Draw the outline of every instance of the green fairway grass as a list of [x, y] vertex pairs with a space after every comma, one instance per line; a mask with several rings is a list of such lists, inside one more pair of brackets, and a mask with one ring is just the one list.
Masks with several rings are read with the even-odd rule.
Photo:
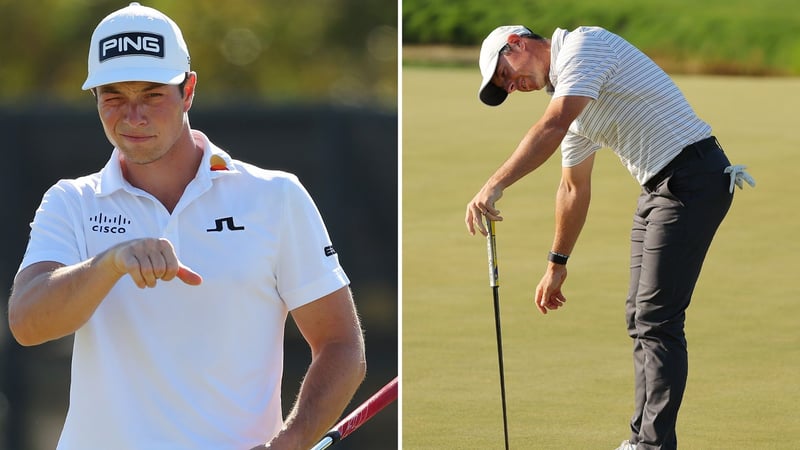
[[[690, 366], [689, 380], [677, 429], [681, 449], [797, 449], [800, 443], [800, 290], [798, 286], [800, 207], [800, 113], [800, 78], [676, 77], [676, 81], [702, 119], [709, 122], [733, 164], [745, 164], [758, 183], [755, 189], [736, 190], [735, 201], [711, 248], [687, 316]], [[466, 205], [488, 177], [509, 156], [525, 132], [540, 116], [550, 98], [544, 93], [514, 93], [501, 108], [484, 107], [477, 98], [478, 70], [404, 67], [402, 85], [402, 270], [402, 367], [403, 371], [402, 426], [403, 449], [490, 449], [503, 447], [502, 417], [491, 289], [488, 284], [486, 238], [468, 235], [463, 220]], [[589, 218], [569, 264], [565, 308], [543, 316], [533, 307], [532, 294], [543, 272], [553, 236], [553, 201], [560, 174], [560, 154], [506, 191], [498, 206], [506, 220], [496, 225], [510, 444], [513, 449], [613, 449], [627, 436], [633, 397], [631, 343], [625, 331], [624, 302], [628, 284], [629, 231], [639, 187], [611, 151], [603, 148], [596, 158]]]

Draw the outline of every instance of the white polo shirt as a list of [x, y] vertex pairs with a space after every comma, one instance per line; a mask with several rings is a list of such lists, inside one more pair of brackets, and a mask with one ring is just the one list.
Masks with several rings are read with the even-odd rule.
[[644, 184], [664, 167], [685, 147], [710, 136], [712, 128], [699, 118], [669, 76], [642, 52], [619, 36], [599, 27], [580, 27], [572, 31], [557, 28], [551, 40], [551, 60], [550, 81], [554, 88], [553, 97], [573, 95], [589, 97], [593, 99], [571, 125], [561, 145], [563, 167], [575, 166], [602, 147], [610, 147], [640, 184]]
[[209, 142], [201, 132], [192, 133], [206, 143], [202, 164], [171, 215], [155, 197], [128, 184], [122, 176], [116, 148], [101, 172], [73, 180], [62, 180], [47, 191], [32, 223], [31, 239], [20, 269], [38, 261], [54, 261], [69, 265], [83, 261], [122, 241], [148, 236], [170, 239], [180, 260], [204, 277], [201, 286], [188, 286], [177, 279], [139, 290], [128, 276], [121, 278], [88, 322], [75, 333], [69, 410], [57, 450], [179, 450], [244, 450], [270, 439], [282, 427], [281, 388], [284, 325], [288, 312], [349, 284], [318, 211], [308, 193], [293, 174], [261, 169], [236, 160]]

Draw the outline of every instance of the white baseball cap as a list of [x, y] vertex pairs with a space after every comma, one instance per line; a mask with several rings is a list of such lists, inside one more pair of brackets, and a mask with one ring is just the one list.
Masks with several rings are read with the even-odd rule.
[[88, 76], [81, 89], [85, 90], [111, 83], [129, 81], [145, 81], [166, 84], [179, 84], [184, 81], [185, 73], [190, 71], [190, 56], [181, 32], [176, 23], [158, 10], [133, 2], [128, 6], [110, 14], [99, 23], [92, 35], [88, 60]]
[[531, 30], [524, 26], [520, 25], [508, 25], [506, 26], [501, 26], [492, 31], [484, 40], [481, 47], [479, 61], [479, 66], [483, 79], [479, 91], [479, 97], [482, 102], [490, 106], [496, 106], [502, 103], [506, 98], [508, 94], [504, 89], [495, 85], [491, 81], [495, 73], [500, 53], [507, 43], [508, 37], [512, 35], [528, 36], [533, 34]]

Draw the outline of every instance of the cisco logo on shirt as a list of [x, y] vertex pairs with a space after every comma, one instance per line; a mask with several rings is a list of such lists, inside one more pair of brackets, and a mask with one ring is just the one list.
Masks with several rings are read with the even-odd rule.
[[120, 214], [113, 217], [110, 217], [99, 212], [98, 214], [89, 218], [89, 222], [93, 223], [90, 229], [94, 232], [113, 234], [123, 234], [127, 232], [125, 225], [129, 225], [133, 222]]

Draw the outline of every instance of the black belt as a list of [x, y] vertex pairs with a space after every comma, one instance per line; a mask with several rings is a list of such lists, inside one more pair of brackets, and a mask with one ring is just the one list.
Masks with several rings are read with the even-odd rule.
[[676, 156], [662, 169], [645, 183], [644, 187], [652, 191], [668, 176], [677, 168], [691, 160], [702, 156], [705, 152], [721, 148], [715, 136], [711, 137], [698, 141], [683, 148], [681, 152]]

